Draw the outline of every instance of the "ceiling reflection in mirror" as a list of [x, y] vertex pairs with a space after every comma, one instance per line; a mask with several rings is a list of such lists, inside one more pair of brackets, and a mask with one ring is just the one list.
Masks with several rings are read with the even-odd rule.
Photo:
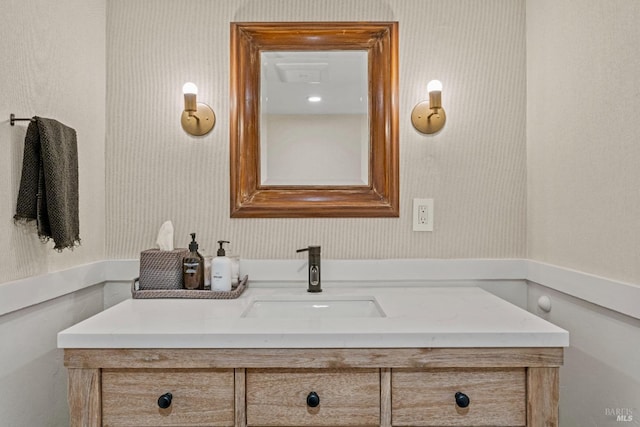
[[339, 186], [369, 186], [369, 151], [368, 56], [366, 50], [328, 51], [261, 51], [260, 141], [261, 185], [266, 186], [308, 185]]

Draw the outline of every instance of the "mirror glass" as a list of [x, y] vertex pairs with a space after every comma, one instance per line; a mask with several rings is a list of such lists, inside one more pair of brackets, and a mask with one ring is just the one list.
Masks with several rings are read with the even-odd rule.
[[365, 50], [347, 51], [269, 51], [261, 53], [260, 139], [261, 185], [269, 186], [314, 185], [332, 186], [369, 185], [368, 55]]
[[[232, 22], [230, 44], [230, 216], [234, 218], [354, 217], [399, 217], [398, 22]], [[319, 102], [309, 103], [311, 96], [321, 97]]]

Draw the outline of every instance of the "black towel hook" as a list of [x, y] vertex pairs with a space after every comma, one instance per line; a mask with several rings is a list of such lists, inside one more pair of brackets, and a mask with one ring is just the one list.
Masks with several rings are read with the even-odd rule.
[[33, 118], [17, 118], [16, 119], [15, 114], [11, 113], [10, 116], [10, 125], [13, 126], [14, 126], [16, 121], [26, 121], [35, 122], [35, 119]]

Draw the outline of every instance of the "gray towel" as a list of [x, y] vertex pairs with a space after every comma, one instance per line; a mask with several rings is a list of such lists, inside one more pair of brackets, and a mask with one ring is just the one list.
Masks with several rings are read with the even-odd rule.
[[53, 119], [34, 117], [35, 121], [29, 124], [25, 139], [22, 174], [14, 220], [36, 221], [39, 236], [43, 241], [54, 240], [54, 249], [61, 251], [66, 248], [71, 248], [80, 243], [79, 231], [78, 186], [78, 163], [76, 131]]

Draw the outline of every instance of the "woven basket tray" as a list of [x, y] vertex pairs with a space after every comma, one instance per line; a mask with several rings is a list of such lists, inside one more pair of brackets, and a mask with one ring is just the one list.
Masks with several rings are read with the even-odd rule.
[[236, 288], [226, 292], [206, 290], [169, 289], [141, 290], [136, 287], [139, 278], [133, 279], [131, 290], [133, 299], [151, 299], [168, 298], [191, 299], [234, 299], [239, 297], [247, 287], [248, 277], [246, 274], [241, 280]]

